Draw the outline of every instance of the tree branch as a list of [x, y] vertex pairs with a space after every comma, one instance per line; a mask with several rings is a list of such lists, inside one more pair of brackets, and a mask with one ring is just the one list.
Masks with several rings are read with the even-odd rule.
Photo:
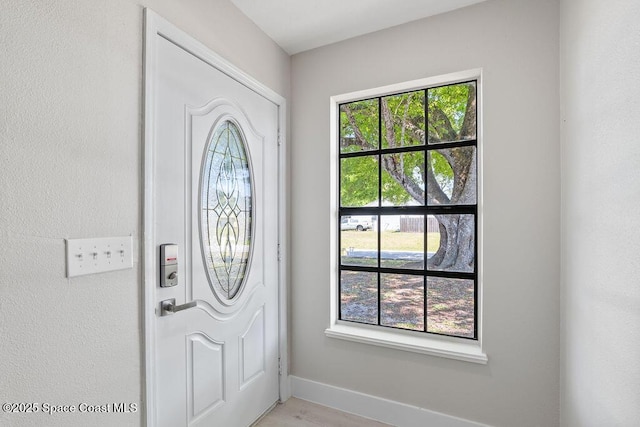
[[407, 177], [395, 156], [401, 156], [401, 154], [391, 154], [382, 156], [382, 166], [399, 185], [406, 190], [408, 194], [418, 202], [422, 202], [424, 199], [424, 192], [415, 181]]
[[[359, 126], [358, 126], [351, 110], [349, 106], [345, 106], [345, 112], [347, 116], [349, 122], [351, 126], [354, 131], [355, 137], [355, 143], [360, 146], [364, 150], [368, 150], [372, 148], [360, 130]], [[341, 146], [346, 142], [341, 141]]]
[[468, 84], [468, 92], [467, 103], [462, 128], [458, 139], [469, 139], [473, 137], [476, 132], [476, 88], [475, 84]]
[[430, 142], [455, 141], [459, 138], [453, 127], [448, 117], [441, 109], [435, 107], [431, 107], [428, 109], [429, 119], [429, 124], [431, 125]]
[[426, 180], [427, 184], [427, 194], [428, 198], [427, 203], [442, 205], [450, 204], [450, 199], [444, 192], [435, 178], [431, 161], [431, 155], [428, 153], [426, 174], [427, 178]]
[[405, 125], [410, 134], [417, 140], [421, 142], [421, 144], [424, 144], [425, 140], [425, 131], [418, 126], [410, 120], [408, 119], [404, 121]]
[[391, 113], [389, 109], [387, 99], [383, 97], [381, 103], [382, 113], [382, 117], [385, 127], [386, 138], [390, 148], [396, 147], [396, 143], [394, 129], [394, 125]]
[[437, 150], [437, 152], [445, 158], [453, 170], [454, 182], [451, 200], [452, 202], [457, 203], [463, 202], [467, 198], [466, 189], [468, 188], [467, 183], [470, 173], [470, 169], [473, 159], [473, 149], [470, 147], [463, 147], [444, 150]]

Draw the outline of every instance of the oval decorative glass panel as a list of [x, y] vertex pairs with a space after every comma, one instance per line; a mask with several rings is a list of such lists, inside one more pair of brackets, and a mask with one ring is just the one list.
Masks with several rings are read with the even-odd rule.
[[215, 129], [205, 151], [205, 160], [202, 167], [201, 182], [201, 225], [200, 230], [203, 255], [210, 284], [213, 291], [222, 301], [234, 299], [242, 289], [250, 258], [252, 247], [252, 175], [245, 142], [239, 129], [234, 122], [227, 120], [220, 123]]

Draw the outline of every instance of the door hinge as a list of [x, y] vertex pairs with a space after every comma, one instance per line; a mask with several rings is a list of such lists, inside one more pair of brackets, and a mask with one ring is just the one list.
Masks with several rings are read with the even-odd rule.
[[280, 146], [281, 146], [281, 134], [280, 129], [278, 129], [277, 136], [277, 145]]
[[279, 243], [277, 246], [277, 260], [280, 261], [281, 261], [281, 246]]
[[278, 361], [278, 374], [281, 375], [282, 375], [282, 366], [281, 359], [279, 356]]

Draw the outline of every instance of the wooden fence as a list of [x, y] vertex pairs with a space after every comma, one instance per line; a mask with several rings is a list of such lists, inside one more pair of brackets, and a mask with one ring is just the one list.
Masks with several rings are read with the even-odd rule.
[[[420, 217], [400, 217], [400, 232], [424, 232], [424, 220]], [[427, 218], [427, 232], [439, 232], [439, 224], [436, 218], [430, 215]]]

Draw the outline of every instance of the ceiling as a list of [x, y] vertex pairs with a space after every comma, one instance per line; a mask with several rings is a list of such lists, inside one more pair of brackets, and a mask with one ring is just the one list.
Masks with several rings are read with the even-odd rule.
[[292, 55], [300, 52], [415, 20], [446, 12], [486, 0], [230, 0], [250, 19], [287, 52]]

